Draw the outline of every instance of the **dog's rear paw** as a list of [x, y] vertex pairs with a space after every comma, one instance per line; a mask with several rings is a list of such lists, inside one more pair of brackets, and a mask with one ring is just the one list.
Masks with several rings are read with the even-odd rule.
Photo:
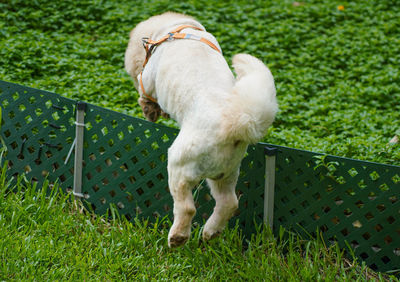
[[213, 232], [211, 233], [212, 232], [203, 231], [202, 237], [204, 241], [207, 241], [219, 236], [222, 232], [220, 231]]
[[182, 245], [188, 240], [188, 236], [180, 235], [181, 234], [177, 234], [170, 236], [168, 239], [168, 245], [171, 249], [172, 248], [178, 247]]

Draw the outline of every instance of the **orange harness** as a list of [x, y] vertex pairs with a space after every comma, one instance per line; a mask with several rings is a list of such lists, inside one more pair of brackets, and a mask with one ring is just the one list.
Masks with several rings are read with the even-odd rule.
[[207, 39], [193, 34], [180, 33], [180, 31], [186, 28], [190, 28], [198, 30], [203, 30], [200, 28], [195, 26], [189, 25], [183, 25], [170, 32], [159, 40], [155, 41], [148, 38], [142, 38], [143, 44], [146, 51], [146, 57], [143, 65], [143, 69], [140, 74], [140, 85], [143, 95], [148, 99], [153, 102], [157, 103], [157, 100], [146, 93], [143, 84], [142, 79], [142, 75], [144, 68], [148, 62], [151, 56], [155, 50], [157, 46], [164, 42], [169, 41], [176, 39], [188, 39], [197, 40], [202, 42], [208, 45], [220, 53], [222, 53], [220, 49], [217, 46]]

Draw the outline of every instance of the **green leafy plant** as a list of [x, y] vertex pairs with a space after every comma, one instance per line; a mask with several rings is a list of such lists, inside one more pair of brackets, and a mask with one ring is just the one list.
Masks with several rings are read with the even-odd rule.
[[314, 170], [315, 170], [322, 167], [324, 168], [326, 172], [325, 175], [328, 177], [332, 179], [336, 182], [340, 184], [344, 184], [345, 182], [343, 176], [338, 176], [334, 173], [337, 171], [337, 167], [340, 165], [339, 162], [333, 161], [327, 161], [327, 155], [318, 155], [314, 156], [316, 166], [315, 164]]
[[[130, 31], [136, 24], [150, 16], [171, 10], [188, 14], [197, 18], [218, 40], [229, 63], [233, 55], [240, 52], [246, 52], [257, 56], [269, 66], [275, 78], [280, 111], [265, 140], [270, 143], [347, 157], [396, 164], [400, 162], [400, 147], [398, 143], [392, 146], [386, 146], [392, 137], [399, 133], [400, 107], [400, 87], [398, 82], [400, 59], [400, 33], [397, 20], [400, 16], [400, 6], [391, 0], [373, 1], [275, 1], [165, 1], [161, 0], [139, 1], [101, 1], [97, 0], [71, 1], [29, 1], [15, 0], [0, 2], [0, 79], [55, 92], [70, 98], [81, 100], [134, 116], [144, 117], [137, 102], [138, 95], [123, 67], [123, 61]], [[163, 119], [159, 122], [176, 127], [175, 121]]]

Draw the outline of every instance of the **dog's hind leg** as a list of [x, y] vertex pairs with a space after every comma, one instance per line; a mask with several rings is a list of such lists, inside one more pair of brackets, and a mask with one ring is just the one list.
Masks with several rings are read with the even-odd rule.
[[211, 190], [211, 193], [214, 198], [216, 202], [216, 205], [213, 212], [211, 216], [207, 221], [204, 227], [202, 236], [204, 240], [209, 240], [215, 237], [220, 234], [227, 224], [229, 220], [233, 215], [235, 211], [238, 207], [238, 201], [237, 197], [235, 193], [235, 189], [237, 181], [239, 171], [237, 171], [228, 177], [218, 180], [207, 179], [208, 184]]
[[192, 193], [192, 189], [196, 183], [190, 181], [186, 181], [183, 177], [180, 177], [174, 173], [169, 172], [169, 186], [174, 202], [174, 206], [173, 210], [174, 218], [173, 224], [169, 232], [168, 239], [168, 243], [169, 247], [177, 247], [184, 244], [188, 239], [190, 235], [192, 219], [196, 212]]

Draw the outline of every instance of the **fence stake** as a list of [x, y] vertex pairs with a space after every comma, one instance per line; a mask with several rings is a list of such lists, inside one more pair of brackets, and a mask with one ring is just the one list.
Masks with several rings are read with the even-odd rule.
[[84, 122], [84, 118], [86, 107], [86, 103], [79, 101], [76, 106], [76, 120], [75, 124], [76, 126], [75, 149], [74, 175], [73, 195], [80, 198], [84, 198], [86, 196], [82, 192], [82, 179], [83, 157], [83, 145], [84, 129], [85, 125]]
[[264, 222], [269, 225], [272, 230], [273, 227], [273, 222], [274, 202], [274, 198], [275, 176], [275, 164], [277, 148], [266, 147], [264, 148], [266, 165], [265, 168], [265, 180], [264, 203]]

